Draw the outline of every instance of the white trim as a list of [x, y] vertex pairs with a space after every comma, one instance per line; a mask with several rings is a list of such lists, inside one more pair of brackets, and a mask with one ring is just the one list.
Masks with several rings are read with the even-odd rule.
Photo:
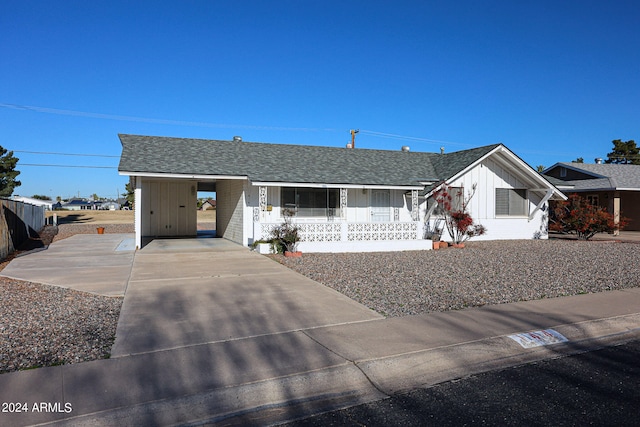
[[401, 190], [422, 190], [424, 186], [404, 186], [382, 185], [371, 185], [349, 184], [340, 184], [318, 183], [281, 182], [270, 182], [252, 181], [250, 185], [255, 186], [280, 187], [296, 187], [319, 188], [337, 188], [360, 189], [378, 189]]
[[[548, 189], [554, 190], [554, 193], [563, 200], [567, 200], [567, 197], [552, 184], [541, 175], [532, 169], [528, 164], [523, 161], [506, 147], [501, 144], [495, 148], [451, 177], [447, 179], [448, 182], [452, 182], [461, 177], [481, 163], [486, 159], [498, 153], [505, 155], [505, 160], [515, 163], [517, 167], [512, 169], [522, 172], [523, 177], [529, 178], [532, 181], [545, 185], [544, 192]], [[433, 193], [434, 189], [429, 194]]]
[[134, 219], [135, 239], [135, 243], [136, 249], [142, 249], [142, 180], [134, 177]]
[[119, 175], [137, 176], [141, 177], [152, 178], [184, 179], [212, 180], [223, 179], [227, 179], [246, 180], [249, 178], [246, 176], [228, 175], [201, 175], [179, 174], [155, 173], [141, 172], [137, 172], [119, 171]]

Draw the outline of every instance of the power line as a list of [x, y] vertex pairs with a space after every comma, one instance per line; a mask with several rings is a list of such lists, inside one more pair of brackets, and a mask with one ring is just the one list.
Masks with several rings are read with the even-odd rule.
[[302, 131], [310, 132], [319, 131], [335, 132], [340, 130], [328, 128], [287, 127], [266, 126], [254, 125], [230, 124], [184, 121], [168, 119], [160, 119], [130, 116], [88, 112], [73, 110], [69, 110], [14, 104], [0, 103], [0, 107], [19, 110], [24, 110], [52, 114], [84, 117], [122, 121], [126, 121], [173, 125], [218, 128], [234, 128], [260, 130]]
[[[329, 128], [299, 127], [271, 126], [215, 123], [186, 121], [166, 119], [147, 118], [143, 117], [97, 113], [83, 111], [59, 109], [54, 108], [33, 106], [5, 103], [0, 103], [0, 107], [4, 108], [37, 112], [51, 114], [93, 118], [113, 120], [184, 126], [220, 128], [230, 128], [260, 130], [319, 132], [343, 132], [343, 129]], [[464, 146], [471, 146], [470, 144], [416, 137], [380, 132], [365, 130], [360, 131], [374, 137], [407, 140], [441, 144], [443, 143]]]
[[78, 165], [71, 165], [49, 164], [42, 164], [22, 163], [17, 164], [21, 167], [23, 166], [42, 167], [51, 167], [74, 168], [79, 168], [100, 169], [117, 169], [117, 166], [100, 166]]
[[365, 130], [360, 130], [360, 133], [363, 133], [372, 136], [394, 139], [398, 139], [431, 143], [444, 144], [448, 144], [464, 146], [472, 146], [469, 144], [455, 142], [417, 137], [406, 136], [394, 134], [373, 131]]
[[71, 153], [49, 152], [28, 151], [20, 150], [12, 150], [13, 152], [18, 153], [38, 154], [41, 155], [50, 155], [73, 156], [96, 157], [107, 158], [118, 158], [121, 156], [111, 155], [91, 154]]

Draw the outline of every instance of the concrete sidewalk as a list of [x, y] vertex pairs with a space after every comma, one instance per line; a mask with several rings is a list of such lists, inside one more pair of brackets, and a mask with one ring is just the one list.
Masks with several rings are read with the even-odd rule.
[[[135, 254], [111, 359], [31, 370], [0, 375], [0, 402], [26, 403], [27, 412], [0, 412], [0, 425], [198, 425], [208, 423], [231, 425], [266, 425], [315, 413], [375, 400], [403, 390], [422, 387], [488, 370], [565, 354], [640, 337], [640, 288], [399, 318], [385, 319], [347, 298], [257, 254], [220, 239], [206, 241], [156, 241]], [[570, 340], [566, 343], [526, 349], [507, 336], [514, 333], [553, 328]]]
[[79, 234], [54, 243], [45, 250], [40, 250], [20, 256], [12, 260], [0, 274], [7, 277], [40, 283], [71, 288], [76, 290], [110, 296], [123, 296], [130, 274], [133, 263], [134, 253], [133, 234]]

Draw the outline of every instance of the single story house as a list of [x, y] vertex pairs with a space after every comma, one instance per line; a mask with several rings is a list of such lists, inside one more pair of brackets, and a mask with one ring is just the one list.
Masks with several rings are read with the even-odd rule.
[[622, 164], [603, 164], [600, 159], [596, 159], [596, 164], [559, 162], [541, 172], [546, 178], [555, 183], [557, 187], [566, 193], [577, 193], [586, 198], [591, 204], [606, 208], [608, 212], [613, 213], [615, 218], [625, 217], [631, 219], [624, 230], [640, 231], [640, 165]]
[[246, 246], [269, 236], [272, 229], [283, 221], [283, 208], [295, 210], [294, 220], [302, 229], [302, 241], [298, 249], [305, 252], [343, 252], [430, 249], [433, 245], [424, 235], [436, 219], [432, 194], [444, 180], [452, 187], [470, 189], [477, 184], [477, 189], [469, 207], [471, 216], [489, 230], [480, 240], [547, 238], [549, 199], [567, 199], [558, 189], [502, 144], [498, 144], [445, 154], [408, 151], [407, 147], [396, 151], [242, 142], [241, 137], [228, 141], [130, 135], [118, 135], [123, 146], [118, 173], [128, 176], [134, 189], [136, 246], [142, 247], [143, 238], [170, 236], [196, 236], [196, 207], [198, 191], [216, 191], [217, 206], [217, 235]]
[[48, 210], [52, 210], [54, 202], [51, 200], [45, 200], [27, 197], [16, 195], [15, 195], [11, 198], [16, 201], [37, 206], [43, 206]]
[[208, 199], [204, 201], [201, 206], [200, 209], [204, 211], [207, 210], [212, 210], [216, 209], [216, 203], [217, 203], [215, 199]]
[[112, 211], [119, 210], [121, 206], [119, 202], [113, 200], [109, 200], [107, 201], [103, 201], [99, 203], [98, 209], [103, 210], [110, 210]]
[[82, 199], [77, 198], [73, 198], [62, 204], [62, 209], [71, 210], [92, 210], [97, 208], [94, 203], [90, 201]]

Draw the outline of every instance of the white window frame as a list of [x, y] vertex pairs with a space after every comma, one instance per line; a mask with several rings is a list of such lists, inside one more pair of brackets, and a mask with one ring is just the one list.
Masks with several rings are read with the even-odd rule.
[[[281, 209], [293, 209], [297, 218], [329, 218], [340, 217], [340, 190], [336, 188], [297, 187], [280, 187], [280, 199]], [[304, 211], [305, 208], [300, 208], [299, 203], [299, 197], [298, 192], [303, 191], [316, 191], [318, 190], [322, 190], [326, 191], [326, 207], [322, 208], [310, 208], [317, 210], [324, 210], [324, 214], [320, 215], [307, 215]], [[285, 205], [284, 190], [293, 190], [295, 195], [295, 204], [291, 205]], [[330, 207], [330, 200], [329, 191], [337, 191], [336, 198], [337, 207]]]

